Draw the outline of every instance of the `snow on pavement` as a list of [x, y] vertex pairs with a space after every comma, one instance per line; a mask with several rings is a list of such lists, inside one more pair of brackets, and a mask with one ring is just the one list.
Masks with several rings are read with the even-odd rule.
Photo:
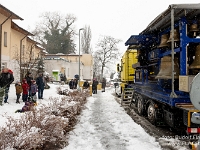
[[84, 109], [80, 117], [80, 122], [76, 125], [74, 130], [70, 132], [69, 145], [62, 150], [139, 150], [137, 149], [145, 150], [149, 149], [156, 150], [160, 150], [161, 148], [158, 142], [156, 142], [155, 138], [146, 133], [144, 129], [133, 121], [130, 116], [126, 114], [125, 110], [119, 105], [111, 94], [111, 90], [108, 90], [102, 94], [99, 90], [97, 95], [95, 94], [91, 97], [89, 97], [86, 105], [86, 109]]

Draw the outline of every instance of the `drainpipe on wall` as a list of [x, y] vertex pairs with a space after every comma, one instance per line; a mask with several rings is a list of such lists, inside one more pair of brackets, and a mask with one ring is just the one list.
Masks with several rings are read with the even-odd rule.
[[22, 81], [22, 76], [21, 65], [22, 53], [21, 55], [22, 51], [22, 40], [28, 36], [28, 34], [26, 34], [20, 41], [20, 65], [19, 63], [20, 67], [20, 81]]
[[0, 23], [0, 71], [1, 73], [1, 68], [2, 68], [1, 64], [2, 64], [1, 60], [2, 52], [2, 26], [10, 17], [11, 19], [12, 13], [6, 20], [5, 19], [1, 25]]

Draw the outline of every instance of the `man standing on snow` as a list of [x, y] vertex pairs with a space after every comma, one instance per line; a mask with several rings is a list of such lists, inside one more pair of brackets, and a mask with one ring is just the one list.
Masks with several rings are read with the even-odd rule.
[[102, 92], [105, 92], [106, 83], [106, 79], [104, 77], [102, 80]]
[[[2, 72], [0, 76], [0, 84], [1, 90], [5, 89], [4, 102], [5, 103], [9, 103], [7, 102], [8, 98], [8, 94], [10, 86], [10, 85], [14, 80], [13, 74], [12, 71], [7, 68], [4, 68], [2, 71]], [[1, 95], [0, 100], [1, 106], [2, 104], [3, 98]]]
[[71, 88], [72, 90], [74, 86], [74, 82], [72, 78], [69, 83], [70, 90]]
[[97, 94], [97, 89], [98, 81], [95, 79], [93, 79], [92, 88], [92, 92], [93, 94]]
[[40, 73], [38, 78], [36, 79], [36, 83], [38, 87], [38, 99], [43, 99], [43, 93], [45, 85], [43, 75], [44, 74]]

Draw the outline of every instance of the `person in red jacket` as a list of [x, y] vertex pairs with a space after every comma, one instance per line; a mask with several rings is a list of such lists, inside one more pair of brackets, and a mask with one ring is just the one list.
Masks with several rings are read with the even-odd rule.
[[22, 98], [23, 102], [26, 102], [28, 98], [28, 92], [30, 87], [29, 86], [26, 79], [23, 79], [22, 83], [22, 87], [23, 91]]

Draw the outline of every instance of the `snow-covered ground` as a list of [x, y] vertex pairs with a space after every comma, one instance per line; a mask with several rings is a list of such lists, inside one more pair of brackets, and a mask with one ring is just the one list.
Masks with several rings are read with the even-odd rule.
[[[180, 142], [175, 139], [171, 138], [164, 138], [162, 137], [158, 140], [146, 133], [144, 129], [139, 125], [134, 122], [131, 118], [117, 102], [112, 94], [115, 90], [113, 88], [109, 88], [104, 92], [98, 91], [98, 94], [88, 97], [88, 101], [85, 106], [86, 107], [82, 112], [79, 118], [80, 120], [78, 124], [76, 125], [74, 130], [69, 133], [69, 145], [62, 150], [139, 150], [148, 150], [146, 149], [154, 150], [158, 150], [162, 149], [160, 145], [162, 143], [169, 144], [174, 144]], [[20, 98], [21, 104], [16, 104], [16, 97], [14, 85], [13, 83], [10, 88], [9, 96], [8, 100], [9, 104], [4, 104], [0, 109], [0, 115], [6, 114], [15, 118], [20, 117], [21, 113], [15, 113], [16, 109], [21, 109], [24, 104]], [[56, 87], [61, 85], [55, 84], [50, 84], [51, 88], [44, 90], [44, 100], [38, 100], [38, 105], [43, 103], [47, 104], [49, 100], [49, 97], [63, 97], [57, 94]], [[184, 147], [172, 145], [168, 147], [174, 147], [178, 150], [187, 150]], [[6, 119], [5, 117], [1, 116], [0, 126], [4, 126]], [[63, 88], [69, 88], [66, 84]]]
[[114, 99], [112, 95], [108, 92], [103, 93], [99, 91], [99, 95], [94, 95], [88, 99], [88, 103], [86, 105], [86, 109], [84, 110], [80, 119], [80, 123], [76, 126], [75, 130], [70, 133], [69, 146], [64, 150], [74, 150], [72, 149], [81, 150], [121, 150], [125, 150], [142, 149], [146, 150], [148, 149], [157, 150], [161, 149], [158, 142], [155, 141], [155, 138], [147, 134], [141, 126], [133, 122], [133, 120], [128, 116], [124, 110]]
[[[3, 106], [0, 106], [0, 115], [2, 115], [6, 114], [7, 116], [11, 116], [15, 118], [15, 117], [17, 118], [21, 116], [22, 115], [24, 115], [20, 113], [16, 113], [14, 112], [18, 109], [22, 109], [23, 105], [24, 107], [24, 102], [22, 100], [22, 95], [20, 98], [20, 104], [17, 104], [16, 101], [16, 92], [14, 84], [11, 84], [10, 88], [9, 93], [8, 103], [4, 103], [3, 101]], [[52, 88], [50, 89], [45, 89], [44, 92], [44, 100], [38, 100], [38, 104], [43, 103], [48, 103], [48, 97], [51, 96], [59, 96], [56, 92], [56, 85], [52, 84], [51, 83]], [[1, 116], [0, 126], [4, 126], [6, 119], [6, 117], [3, 117]]]

